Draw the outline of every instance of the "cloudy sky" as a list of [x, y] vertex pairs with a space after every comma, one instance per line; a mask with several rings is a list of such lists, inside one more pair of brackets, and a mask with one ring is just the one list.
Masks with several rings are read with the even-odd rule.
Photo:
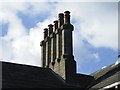
[[[105, 66], [109, 65], [115, 62], [116, 62], [118, 53], [118, 4], [117, 0], [92, 0], [88, 2], [88, 0], [84, 0], [84, 2], [81, 0], [74, 0], [74, 3], [69, 0], [62, 0], [58, 2], [57, 0], [29, 0], [29, 2], [25, 2], [25, 0], [4, 0], [4, 2], [0, 0], [0, 28], [1, 26], [0, 33], [0, 60], [10, 62], [24, 64], [37, 66], [41, 66], [41, 59], [40, 50], [41, 50], [40, 46], [40, 42], [43, 38], [43, 29], [47, 27], [47, 25], [51, 23], [52, 24], [54, 20], [58, 19], [58, 14], [67, 10], [71, 12], [71, 22], [74, 26], [75, 28], [73, 32], [73, 40], [74, 56], [77, 63], [77, 72], [82, 73], [88, 74], [100, 69]], [[103, 1], [101, 2], [98, 1]], [[110, 2], [107, 1], [112, 1]]]

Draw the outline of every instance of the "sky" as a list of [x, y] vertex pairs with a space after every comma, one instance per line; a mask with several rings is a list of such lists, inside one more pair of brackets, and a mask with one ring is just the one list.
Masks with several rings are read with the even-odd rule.
[[55, 0], [30, 0], [26, 2], [24, 1], [26, 0], [6, 0], [2, 1], [0, 0], [0, 28], [1, 26], [0, 33], [0, 61], [12, 62], [15, 63], [31, 65], [36, 66], [41, 66], [41, 52], [40, 43], [43, 39], [43, 28], [47, 28], [48, 24], [53, 24], [53, 21], [58, 19], [58, 14], [67, 10], [71, 12], [71, 22], [74, 26], [73, 37], [73, 46], [74, 58], [77, 63], [77, 71], [78, 73], [89, 74], [96, 71], [101, 69], [103, 67], [107, 66], [116, 62], [117, 61], [118, 51], [118, 0], [76, 0], [72, 1], [68, 0], [63, 0], [59, 1]]

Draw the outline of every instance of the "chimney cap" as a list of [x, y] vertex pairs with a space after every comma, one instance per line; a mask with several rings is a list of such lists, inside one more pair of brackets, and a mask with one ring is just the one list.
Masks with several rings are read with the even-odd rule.
[[59, 13], [59, 15], [65, 15], [63, 13]]
[[47, 31], [48, 29], [49, 28], [44, 28], [44, 31]]
[[51, 24], [49, 24], [48, 27], [53, 27], [53, 25]]
[[70, 14], [70, 11], [65, 11], [64, 13], [66, 14]]
[[58, 23], [58, 20], [55, 20], [54, 23]]
[[57, 14], [59, 15], [59, 18], [63, 18], [64, 16], [64, 14], [62, 13]]

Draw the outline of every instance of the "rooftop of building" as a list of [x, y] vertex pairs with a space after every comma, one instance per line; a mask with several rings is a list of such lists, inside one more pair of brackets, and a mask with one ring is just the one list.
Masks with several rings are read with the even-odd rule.
[[119, 82], [120, 80], [120, 78], [118, 78], [120, 74], [120, 68], [119, 70], [120, 64], [120, 63], [116, 64], [109, 65], [109, 66], [105, 68], [91, 74], [92, 77], [93, 75], [95, 79], [91, 82], [89, 82], [88, 77], [90, 77], [90, 76], [82, 74], [78, 74], [76, 75], [80, 78], [76, 79], [80, 82], [79, 84], [73, 83], [66, 83], [64, 79], [63, 79], [57, 74], [49, 68], [36, 67], [36, 66], [25, 65], [13, 63], [5, 62], [1, 62], [2, 64], [2, 84], [3, 88], [83, 88], [84, 85], [81, 83], [85, 83], [83, 84], [87, 83], [83, 81], [88, 81], [90, 85], [89, 86], [88, 88], [101, 88], [116, 82]]
[[19, 64], [12, 63], [6, 62], [1, 62], [2, 64], [2, 84], [3, 88], [60, 88], [58, 87], [67, 88], [80, 87], [80, 86], [72, 84], [70, 84], [66, 83], [63, 79], [49, 68], [44, 68], [32, 66]]

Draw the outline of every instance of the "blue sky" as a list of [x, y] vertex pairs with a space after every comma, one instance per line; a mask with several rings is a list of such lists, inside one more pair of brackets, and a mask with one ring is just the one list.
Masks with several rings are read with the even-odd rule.
[[71, 23], [74, 25], [75, 29], [73, 33], [73, 40], [74, 56], [77, 63], [77, 72], [82, 73], [89, 74], [98, 70], [105, 66], [109, 65], [115, 62], [116, 62], [118, 54], [118, 17], [117, 19], [118, 11], [118, 3], [116, 2], [80, 2], [76, 1], [72, 2], [69, 2], [66, 0], [66, 2], [59, 2], [55, 1], [47, 2], [48, 1], [42, 2], [34, 2], [36, 1], [30, 2], [19, 2], [21, 1], [15, 2], [2, 2], [0, 6], [2, 5], [2, 7], [0, 7], [0, 15], [2, 15], [2, 19], [0, 19], [0, 26], [2, 26], [2, 29], [0, 35], [0, 60], [5, 61], [23, 64], [33, 65], [35, 66], [39, 66], [41, 65], [40, 54], [40, 48], [39, 44], [40, 42], [43, 38], [43, 29], [47, 27], [48, 24], [53, 23], [54, 20], [58, 19], [57, 14], [63, 12], [68, 9], [71, 13]]

